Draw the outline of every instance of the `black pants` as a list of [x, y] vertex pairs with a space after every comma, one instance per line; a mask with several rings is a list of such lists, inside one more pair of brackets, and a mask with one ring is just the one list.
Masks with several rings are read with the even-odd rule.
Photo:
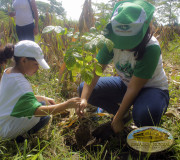
[[16, 25], [16, 30], [18, 37], [19, 41], [24, 40], [30, 40], [34, 41], [34, 31], [33, 33], [34, 27], [34, 23], [31, 23], [31, 24], [23, 26], [20, 26]]

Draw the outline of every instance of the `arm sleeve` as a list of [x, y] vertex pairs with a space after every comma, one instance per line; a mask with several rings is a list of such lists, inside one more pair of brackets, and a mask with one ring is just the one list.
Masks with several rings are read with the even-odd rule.
[[114, 54], [113, 51], [111, 52], [110, 53], [106, 46], [105, 44], [104, 46], [98, 53], [96, 57], [99, 63], [102, 64], [109, 64], [113, 58]]
[[137, 61], [134, 71], [134, 75], [137, 77], [145, 79], [151, 79], [153, 75], [158, 64], [161, 52], [160, 47], [157, 45], [153, 45], [148, 47], [147, 47], [143, 58], [141, 60]]
[[42, 105], [42, 104], [38, 102], [34, 95], [34, 93], [30, 92], [27, 93], [20, 97], [20, 99], [19, 99], [14, 107], [13, 112], [12, 110], [11, 116], [19, 118], [24, 117], [26, 117], [31, 118], [34, 114], [35, 110], [40, 106]]

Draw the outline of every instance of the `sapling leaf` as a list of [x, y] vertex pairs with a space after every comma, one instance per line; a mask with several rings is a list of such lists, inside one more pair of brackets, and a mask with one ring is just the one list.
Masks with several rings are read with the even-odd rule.
[[59, 34], [60, 33], [64, 30], [61, 26], [55, 26], [54, 31]]
[[91, 27], [90, 30], [91, 33], [95, 33], [97, 31], [95, 27]]
[[52, 32], [55, 28], [55, 26], [47, 26], [43, 29], [42, 33], [47, 33]]
[[91, 56], [87, 56], [86, 55], [85, 60], [87, 63], [91, 61], [92, 61], [93, 57]]
[[106, 46], [108, 49], [110, 53], [113, 49], [114, 45], [112, 41], [106, 38], [105, 41]]
[[65, 59], [66, 66], [68, 70], [74, 69], [73, 68], [76, 63], [76, 60], [74, 56], [70, 55], [71, 56], [65, 56], [64, 61]]
[[105, 43], [103, 39], [100, 39], [97, 44], [97, 48], [100, 49], [104, 46]]
[[74, 51], [73, 56], [79, 60], [83, 60], [83, 59], [82, 55], [77, 52], [75, 52]]
[[90, 70], [83, 69], [81, 72], [81, 76], [84, 81], [85, 81], [89, 86], [93, 78], [93, 76], [92, 72], [88, 71]]
[[102, 70], [102, 66], [98, 63], [96, 65], [96, 70], [95, 71], [96, 75], [101, 76], [102, 76], [103, 72]]
[[67, 35], [67, 37], [72, 37], [73, 36], [73, 32], [68, 32]]
[[79, 37], [80, 32], [76, 32], [73, 37], [76, 39]]

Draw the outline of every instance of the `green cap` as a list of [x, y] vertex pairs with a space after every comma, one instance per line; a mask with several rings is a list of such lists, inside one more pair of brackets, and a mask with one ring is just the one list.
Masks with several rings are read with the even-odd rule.
[[113, 10], [113, 13], [111, 18], [110, 23], [107, 24], [105, 31], [105, 37], [113, 41], [115, 48], [122, 49], [132, 49], [136, 47], [143, 39], [146, 33], [152, 18], [155, 9], [153, 5], [143, 0], [127, 0], [125, 1], [121, 1], [116, 4]]

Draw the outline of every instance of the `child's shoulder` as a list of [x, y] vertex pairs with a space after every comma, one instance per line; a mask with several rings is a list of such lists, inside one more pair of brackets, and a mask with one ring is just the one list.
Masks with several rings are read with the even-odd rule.
[[24, 93], [31, 92], [32, 92], [32, 88], [30, 83], [29, 82], [24, 76], [23, 74], [19, 73], [12, 73], [8, 74], [4, 73], [3, 77], [6, 78], [3, 81], [3, 82], [6, 86], [8, 85], [12, 87], [11, 89], [13, 89], [13, 88], [20, 92]]
[[32, 89], [30, 82], [22, 75], [18, 75], [16, 78], [16, 82], [20, 90], [25, 93], [28, 92], [33, 92]]
[[152, 45], [155, 45], [160, 46], [158, 41], [153, 35], [152, 37], [148, 43], [146, 47], [148, 47]]

